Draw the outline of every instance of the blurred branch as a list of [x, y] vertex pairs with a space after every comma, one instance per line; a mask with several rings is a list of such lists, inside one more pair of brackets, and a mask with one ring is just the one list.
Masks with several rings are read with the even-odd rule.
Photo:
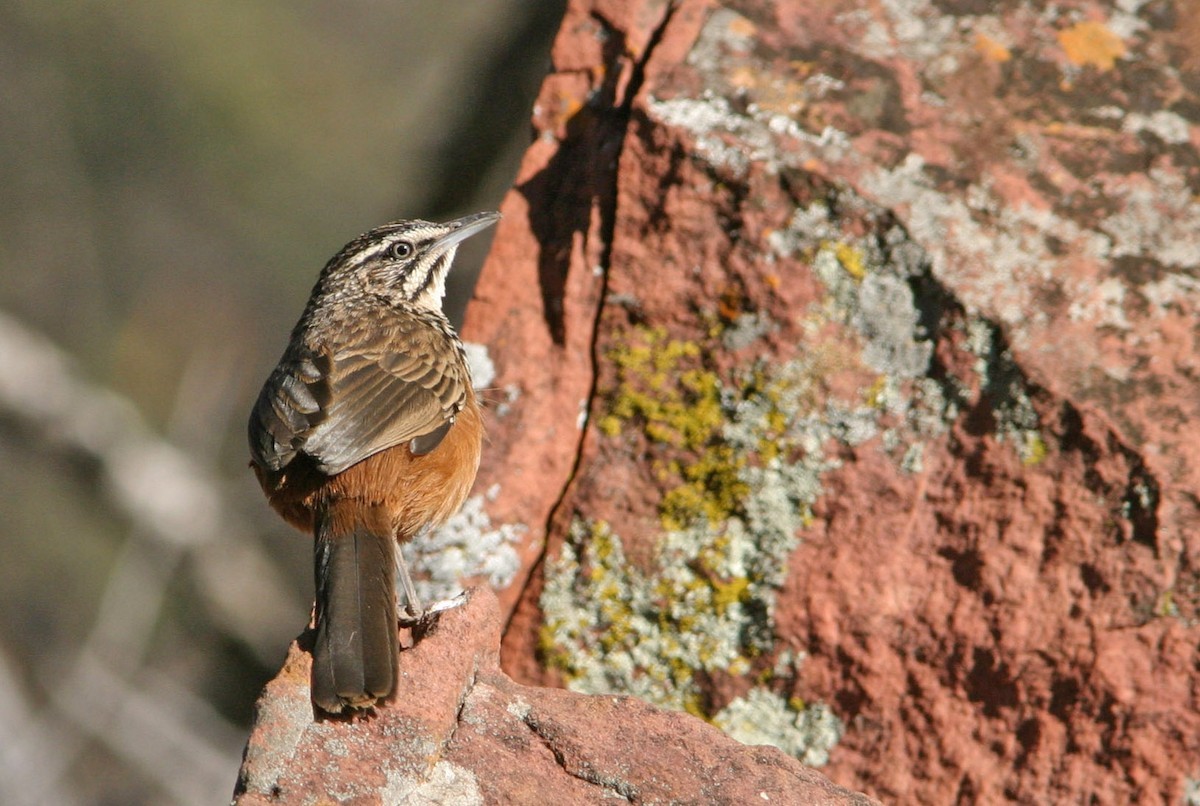
[[154, 435], [128, 400], [77, 376], [67, 356], [49, 341], [28, 330], [11, 317], [0, 312], [0, 364], [7, 368], [0, 375], [0, 416], [15, 420], [25, 433], [57, 450], [84, 454], [99, 467], [104, 489], [113, 503], [128, 516], [144, 539], [164, 547], [175, 546], [186, 550], [196, 562], [196, 574], [206, 601], [228, 630], [273, 664], [278, 660], [279, 648], [263, 651], [266, 640], [280, 633], [281, 625], [295, 624], [297, 596], [284, 585], [271, 561], [258, 544], [253, 529], [234, 516], [215, 475], [172, 444]]
[[[7, 739], [0, 748], [0, 801], [9, 804], [51, 803], [72, 806], [80, 801], [61, 782], [61, 765], [57, 762], [63, 750], [73, 757], [83, 739], [62, 725], [38, 720], [23, 693], [23, 686], [6, 654], [0, 648], [0, 730]], [[29, 775], [35, 769], [38, 775]]]
[[231, 770], [243, 741], [241, 733], [189, 693], [158, 676], [146, 674], [127, 681], [90, 655], [79, 661], [69, 682], [55, 688], [53, 702], [56, 711], [77, 728], [101, 742], [169, 793], [176, 803], [187, 804], [212, 803], [214, 796], [228, 791]]
[[[18, 769], [27, 758], [49, 758], [36, 782], [26, 781], [4, 801], [63, 802], [64, 779], [91, 737], [130, 763], [182, 803], [205, 803], [225, 788], [241, 742], [239, 732], [184, 688], [154, 677], [145, 667], [147, 650], [163, 610], [169, 585], [185, 561], [191, 558], [198, 589], [226, 629], [271, 662], [280, 650], [268, 640], [295, 622], [298, 607], [250, 529], [233, 516], [217, 479], [198, 459], [197, 450], [186, 452], [153, 434], [128, 401], [77, 376], [62, 350], [0, 313], [0, 360], [8, 370], [0, 380], [0, 416], [14, 421], [35, 440], [62, 452], [85, 455], [99, 470], [105, 492], [135, 527], [112, 568], [89, 637], [73, 657], [68, 674], [58, 675], [46, 713], [32, 713], [21, 707], [23, 697], [0, 698], [0, 728], [11, 740], [2, 757], [6, 769]], [[195, 420], [214, 416], [223, 399], [219, 356], [199, 354], [183, 376], [172, 431], [198, 433]], [[201, 376], [216, 379], [206, 400], [196, 393]], [[10, 691], [21, 690], [14, 677]]]

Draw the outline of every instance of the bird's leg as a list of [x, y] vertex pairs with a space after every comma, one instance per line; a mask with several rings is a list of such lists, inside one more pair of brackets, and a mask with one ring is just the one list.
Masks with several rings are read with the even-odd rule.
[[420, 622], [427, 613], [421, 604], [405, 562], [399, 542], [395, 544], [397, 575], [405, 595], [405, 606], [400, 621], [406, 623]]

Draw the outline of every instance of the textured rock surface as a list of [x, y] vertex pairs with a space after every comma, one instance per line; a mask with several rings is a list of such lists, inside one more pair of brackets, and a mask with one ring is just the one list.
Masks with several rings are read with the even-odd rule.
[[293, 644], [283, 671], [263, 692], [235, 797], [240, 804], [295, 804], [337, 802], [396, 804], [516, 804], [626, 802], [869, 804], [873, 801], [840, 788], [772, 747], [745, 747], [696, 719], [656, 709], [630, 697], [580, 695], [560, 690], [529, 688], [515, 683], [498, 669], [501, 618], [495, 596], [486, 589], [474, 592], [463, 606], [444, 612], [436, 628], [402, 656], [398, 701], [367, 719], [314, 721], [308, 693], [310, 654]]
[[535, 114], [536, 135], [467, 320], [466, 336], [489, 346], [498, 374], [483, 484], [494, 487], [492, 521], [524, 523], [523, 571], [500, 599], [514, 609], [504, 643], [505, 668], [525, 682], [559, 682], [583, 691], [624, 691], [707, 716], [734, 734], [772, 740], [847, 785], [902, 802], [1061, 801], [1178, 803], [1199, 781], [1200, 412], [1197, 308], [1200, 304], [1200, 33], [1196, 3], [728, 3], [572, 1]]
[[[535, 133], [463, 331], [487, 349], [495, 370], [479, 507], [491, 531], [516, 539], [521, 569], [500, 593], [505, 671], [523, 683], [558, 683], [579, 691], [627, 693], [706, 717], [735, 737], [774, 744], [845, 785], [894, 802], [1177, 803], [1200, 792], [1200, 394], [1200, 154], [1200, 10], [1194, 2], [827, 3], [571, 1], [534, 116]], [[420, 712], [387, 712], [364, 728], [416, 744], [420, 758], [385, 768], [371, 745], [321, 764], [358, 765], [381, 786], [389, 768], [404, 786], [511, 786], [497, 773], [522, 741], [541, 754], [541, 768], [576, 772], [585, 790], [631, 757], [610, 749], [572, 761], [589, 734], [557, 709], [570, 695], [538, 691], [538, 717], [513, 702], [535, 695], [491, 671], [468, 679], [487, 642], [464, 621], [414, 648], [406, 663], [443, 672], [420, 684]], [[302, 656], [294, 654], [254, 741], [280, 736], [347, 748], [355, 735], [342, 723], [307, 724]], [[619, 709], [668, 719], [629, 701], [598, 698], [582, 711]], [[248, 768], [281, 758], [251, 745]], [[478, 732], [465, 714], [502, 720]], [[609, 739], [636, 735], [606, 720]]]

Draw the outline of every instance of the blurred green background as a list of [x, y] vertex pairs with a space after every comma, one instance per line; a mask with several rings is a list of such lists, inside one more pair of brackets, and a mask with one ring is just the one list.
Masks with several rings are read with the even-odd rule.
[[[0, 0], [0, 536], [4, 550], [0, 582], [0, 803], [211, 803], [228, 799], [255, 698], [306, 621], [312, 586], [310, 543], [269, 512], [246, 466], [244, 419], [326, 259], [357, 233], [395, 217], [443, 218], [498, 206], [528, 142], [530, 112], [564, 3], [487, 0], [472, 3], [143, 0]], [[449, 309], [458, 317], [487, 243], [462, 252]]]

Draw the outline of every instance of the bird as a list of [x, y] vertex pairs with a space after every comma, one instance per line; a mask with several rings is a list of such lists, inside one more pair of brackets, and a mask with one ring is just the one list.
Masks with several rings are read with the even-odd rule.
[[485, 428], [463, 344], [442, 309], [446, 278], [460, 243], [497, 222], [499, 213], [481, 212], [443, 223], [407, 219], [378, 226], [351, 241], [325, 264], [280, 359], [263, 386], [248, 418], [250, 464], [271, 506], [286, 522], [314, 536], [315, 613], [310, 697], [315, 706], [331, 715], [372, 709], [394, 695], [398, 680], [399, 624], [395, 584], [398, 576], [405, 593], [406, 617], [419, 621], [424, 614], [398, 546], [445, 522], [462, 506], [475, 480]]

